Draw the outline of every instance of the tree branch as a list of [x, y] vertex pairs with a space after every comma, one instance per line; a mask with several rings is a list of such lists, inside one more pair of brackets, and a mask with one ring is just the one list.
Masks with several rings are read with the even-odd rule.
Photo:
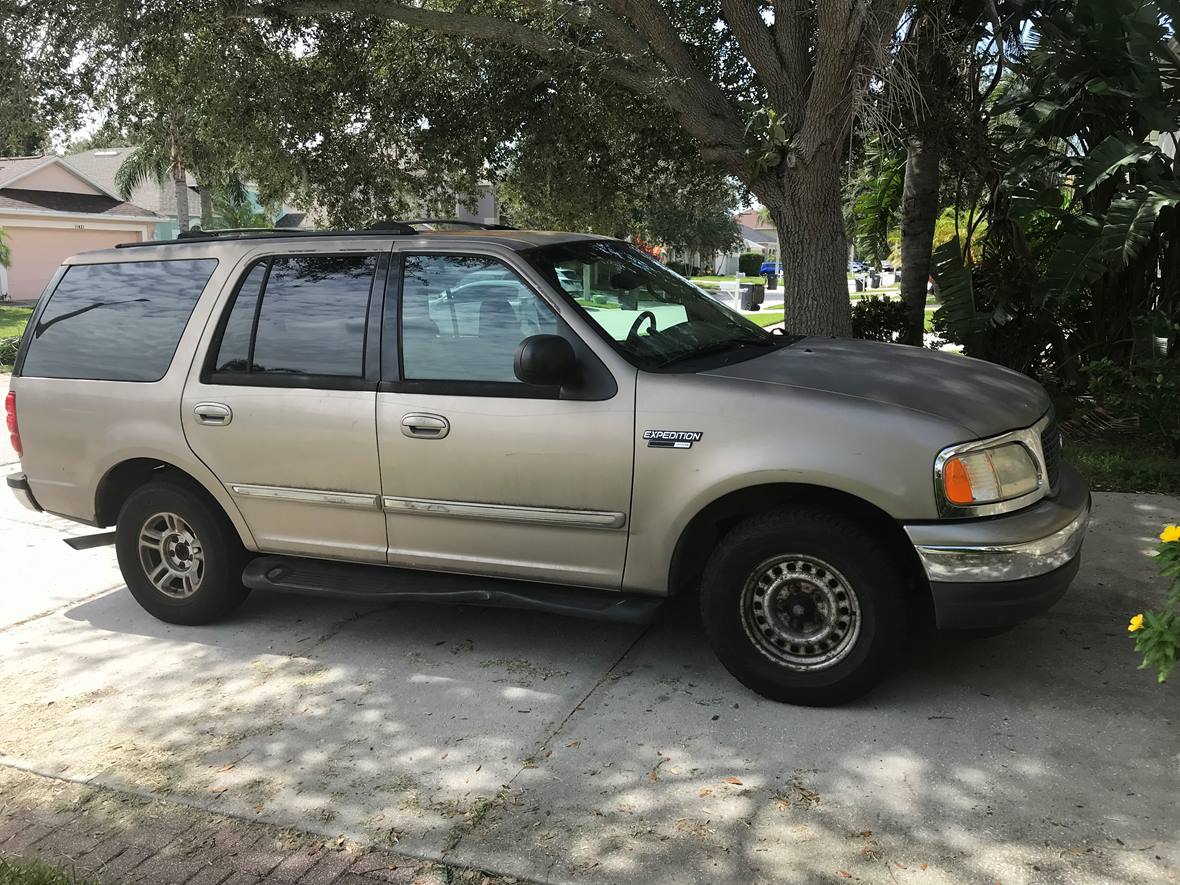
[[244, 16], [268, 18], [281, 14], [297, 17], [319, 17], [332, 14], [348, 13], [385, 19], [447, 35], [468, 37], [478, 40], [485, 40], [518, 47], [539, 55], [567, 51], [569, 47], [564, 41], [554, 40], [539, 32], [506, 19], [460, 12], [445, 12], [381, 0], [279, 0], [251, 4], [245, 7]]
[[760, 9], [752, 0], [721, 0], [722, 15], [736, 38], [740, 47], [769, 96], [771, 106], [780, 113], [791, 104], [785, 69], [779, 56], [771, 29], [762, 17]]
[[778, 109], [789, 123], [792, 130], [796, 129], [803, 110], [803, 100], [812, 71], [812, 64], [808, 40], [809, 28], [805, 17], [809, 14], [805, 0], [774, 0], [774, 39], [784, 72], [784, 78], [792, 91], [788, 101], [788, 107]]
[[[240, 14], [244, 17], [270, 18], [279, 15], [314, 18], [343, 12], [393, 21], [443, 35], [461, 37], [515, 47], [545, 59], [574, 60], [591, 68], [600, 76], [636, 94], [661, 101], [675, 113], [687, 131], [702, 144], [702, 153], [732, 172], [740, 171], [745, 160], [742, 138], [743, 126], [737, 113], [721, 91], [698, 68], [662, 10], [654, 0], [607, 0], [620, 11], [635, 8], [650, 31], [638, 31], [624, 19], [594, 3], [590, 8], [568, 3], [547, 3], [543, 7], [574, 23], [599, 28], [612, 48], [623, 54], [617, 56], [553, 37], [515, 21], [487, 15], [441, 11], [382, 0], [279, 0], [248, 4]], [[656, 61], [663, 62], [671, 75], [651, 65]], [[646, 58], [650, 50], [657, 59]]]
[[697, 105], [697, 112], [714, 118], [716, 125], [736, 128], [741, 131], [744, 125], [736, 109], [724, 94], [700, 68], [687, 46], [680, 37], [662, 5], [656, 0], [605, 0], [606, 4], [625, 20], [630, 22], [647, 42], [658, 59], [663, 62], [678, 84], [685, 101]]

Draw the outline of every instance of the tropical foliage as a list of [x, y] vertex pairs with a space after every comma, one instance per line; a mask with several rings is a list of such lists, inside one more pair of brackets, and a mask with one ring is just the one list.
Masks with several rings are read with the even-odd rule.
[[1147, 610], [1131, 617], [1127, 630], [1135, 642], [1135, 650], [1143, 655], [1140, 669], [1155, 669], [1159, 682], [1164, 682], [1175, 667], [1180, 654], [1180, 526], [1170, 525], [1163, 530], [1155, 557], [1158, 563], [1161, 576], [1171, 579], [1171, 584], [1162, 608], [1158, 610]]
[[1009, 364], [1065, 389], [1083, 389], [1089, 362], [1103, 356], [1127, 366], [1142, 359], [1175, 358], [1180, 304], [1180, 190], [1174, 140], [1180, 128], [1180, 58], [1169, 25], [1179, 6], [1170, 0], [1081, 0], [1056, 4], [1033, 18], [1026, 55], [1014, 66], [1002, 94], [992, 107], [988, 153], [980, 159], [977, 180], [982, 183], [986, 226], [965, 259], [965, 237], [957, 237], [934, 251], [942, 308], [938, 323], [973, 354]]

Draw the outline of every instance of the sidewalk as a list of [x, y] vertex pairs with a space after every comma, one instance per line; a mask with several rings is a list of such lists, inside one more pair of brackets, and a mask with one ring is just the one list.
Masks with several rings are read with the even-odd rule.
[[519, 881], [411, 858], [388, 851], [361, 848], [343, 838], [329, 839], [161, 801], [157, 801], [0, 767], [0, 859], [38, 860], [77, 875], [116, 885], [298, 885], [373, 885], [380, 882], [408, 885], [449, 885], [455, 883], [506, 885]]

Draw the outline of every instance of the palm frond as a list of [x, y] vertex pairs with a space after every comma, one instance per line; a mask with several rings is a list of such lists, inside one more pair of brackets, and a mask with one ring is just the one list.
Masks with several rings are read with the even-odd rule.
[[1155, 154], [1158, 150], [1154, 145], [1143, 142], [1135, 142], [1112, 134], [1091, 151], [1082, 163], [1077, 185], [1082, 192], [1089, 192], [1125, 166], [1133, 165]]
[[1180, 204], [1180, 192], [1160, 184], [1137, 187], [1124, 197], [1116, 200], [1110, 206], [1101, 235], [1099, 248], [1104, 259], [1114, 267], [1126, 267], [1136, 259], [1153, 234], [1159, 215], [1164, 208]]
[[115, 177], [115, 187], [123, 199], [131, 199], [134, 190], [151, 180], [164, 185], [169, 181], [169, 159], [167, 154], [161, 151], [152, 143], [145, 143], [130, 153], [117, 170]]
[[933, 275], [938, 287], [939, 298], [942, 305], [937, 314], [945, 323], [948, 329], [956, 339], [971, 348], [980, 328], [980, 320], [978, 315], [971, 271], [965, 264], [959, 238], [955, 236], [935, 248], [932, 253]]

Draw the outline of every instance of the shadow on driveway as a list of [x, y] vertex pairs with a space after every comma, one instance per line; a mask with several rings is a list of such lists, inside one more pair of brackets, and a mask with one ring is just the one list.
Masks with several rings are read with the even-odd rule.
[[1079, 581], [1055, 609], [995, 639], [971, 641], [945, 637], [916, 646], [895, 678], [860, 702], [829, 711], [771, 704], [743, 689], [715, 662], [689, 604], [681, 604], [647, 631], [501, 609], [348, 603], [256, 593], [232, 620], [208, 628], [182, 628], [154, 621], [123, 591], [0, 633], [0, 754], [39, 771], [129, 788], [327, 834], [344, 833], [419, 854], [542, 880], [667, 883], [731, 881], [882, 881], [1164, 882], [1179, 862], [1175, 834], [1180, 828], [1176, 690], [1139, 671], [1125, 633], [1125, 619], [1160, 589], [1147, 553], [1162, 522], [1179, 516], [1176, 499], [1102, 495]]

